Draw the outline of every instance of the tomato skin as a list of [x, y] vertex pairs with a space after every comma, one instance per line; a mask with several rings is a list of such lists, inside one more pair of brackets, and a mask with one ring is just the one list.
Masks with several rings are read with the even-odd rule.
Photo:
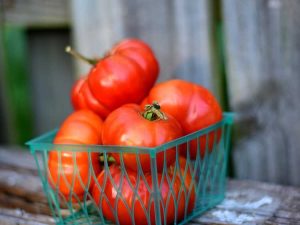
[[84, 99], [82, 94], [81, 91], [83, 84], [85, 83], [86, 77], [82, 77], [76, 81], [72, 87], [71, 92], [71, 102], [75, 110], [84, 109], [88, 109], [85, 99]]
[[[94, 182], [92, 178], [89, 187], [87, 187], [90, 170], [89, 162], [91, 161], [95, 176], [97, 176], [101, 170], [99, 162], [99, 153], [94, 152], [89, 155], [87, 152], [57, 151], [54, 150], [49, 152], [48, 161], [48, 179], [51, 186], [55, 189], [57, 188], [64, 197], [69, 200], [69, 195], [72, 191], [72, 201], [83, 200], [84, 190], [87, 188], [91, 187]], [[103, 122], [96, 114], [89, 110], [80, 110], [73, 113], [64, 121], [56, 135], [53, 142], [55, 144], [101, 144], [101, 133]], [[72, 181], [74, 182], [73, 187], [71, 187]], [[79, 198], [74, 198], [75, 194]]]
[[[163, 82], [156, 85], [150, 90], [148, 97], [143, 100], [142, 105], [148, 104], [155, 100], [159, 102], [163, 111], [175, 117], [182, 127], [185, 135], [191, 133], [209, 126], [222, 120], [222, 110], [219, 104], [211, 92], [203, 87], [194, 83], [182, 80], [168, 80], [170, 81]], [[193, 140], [190, 144], [190, 157], [195, 160], [197, 153], [197, 141]], [[205, 153], [206, 141], [206, 137], [202, 136], [199, 140], [200, 142], [201, 156], [203, 157]], [[211, 152], [214, 141], [214, 133], [209, 134], [208, 147]], [[183, 152], [184, 156], [187, 152]], [[219, 132], [218, 136], [220, 136]]]
[[87, 109], [91, 110], [97, 114], [102, 118], [106, 118], [109, 113], [111, 111], [104, 106], [95, 98], [90, 89], [87, 81], [87, 77], [85, 76], [76, 81], [72, 88], [71, 93], [71, 101], [73, 106], [75, 110], [86, 109]]
[[146, 96], [156, 80], [159, 72], [159, 65], [154, 54], [150, 48], [150, 47], [140, 40], [136, 39], [126, 39], [113, 47], [113, 49], [94, 66], [89, 73], [87, 81], [92, 94], [103, 107], [111, 111], [127, 103], [140, 103]]
[[151, 89], [155, 82], [158, 76], [159, 70], [159, 64], [151, 48], [145, 43], [140, 40], [136, 39], [126, 39], [119, 43], [111, 50], [110, 55], [119, 54], [130, 59], [135, 62], [142, 68], [145, 80], [145, 85], [147, 92]]
[[[127, 104], [117, 109], [110, 114], [105, 121], [103, 126], [102, 135], [103, 144], [106, 145], [132, 146], [149, 147], [154, 147], [182, 136], [182, 131], [180, 125], [173, 117], [168, 115], [168, 119], [166, 120], [161, 119], [153, 121], [145, 119], [142, 115], [143, 110], [139, 105], [133, 104]], [[174, 147], [166, 150], [166, 159], [164, 156], [164, 151], [160, 152], [156, 154], [157, 166], [157, 171], [162, 171], [164, 164], [164, 160], [168, 166], [174, 162], [176, 155], [176, 148]], [[131, 153], [123, 153], [123, 159], [125, 167], [137, 171], [138, 169], [138, 161], [136, 160], [137, 154]], [[138, 154], [141, 165], [144, 172], [148, 172], [151, 170], [149, 154]], [[116, 160], [116, 162], [120, 164], [120, 153], [111, 153]]]
[[[129, 225], [133, 224], [131, 218], [134, 212], [134, 217], [133, 219], [135, 224], [146, 225], [149, 219], [150, 224], [155, 224], [155, 219], [154, 200], [150, 201], [151, 196], [151, 192], [153, 189], [152, 177], [150, 173], [145, 174], [145, 179], [138, 177], [136, 172], [131, 170], [127, 170], [127, 176], [123, 175], [120, 167], [116, 165], [109, 166], [110, 177], [107, 173], [106, 177], [104, 169], [100, 174], [97, 179], [99, 186], [95, 183], [92, 192], [93, 199], [98, 207], [102, 209], [103, 214], [105, 218], [115, 223], [118, 221], [122, 225]], [[179, 179], [175, 178], [173, 186], [173, 195], [170, 195], [171, 191], [171, 186], [167, 181], [166, 177], [159, 173], [157, 177], [160, 187], [161, 198], [163, 205], [160, 205], [161, 223], [164, 224], [164, 211], [165, 213], [167, 225], [173, 223], [175, 218], [175, 202], [177, 202], [180, 213], [184, 210], [185, 199], [183, 198], [178, 199], [179, 189], [181, 184]], [[118, 197], [117, 192], [119, 190], [121, 196], [123, 197]], [[117, 218], [113, 215], [115, 210]], [[100, 202], [100, 197], [103, 200]], [[149, 218], [146, 217], [149, 213]], [[128, 175], [129, 180], [126, 179]], [[128, 206], [129, 210], [127, 209], [126, 205]], [[146, 212], [144, 211], [143, 207], [145, 208]], [[134, 190], [136, 190], [136, 194], [135, 194]]]
[[[175, 172], [176, 174], [176, 175], [180, 180], [183, 179], [184, 179], [184, 183], [186, 191], [186, 197], [188, 196], [189, 198], [188, 203], [187, 210], [187, 214], [191, 212], [194, 209], [195, 203], [196, 198], [195, 185], [193, 182], [193, 180], [191, 172], [189, 168], [186, 168], [187, 164], [186, 158], [182, 156], [179, 156], [179, 166], [180, 168], [175, 169], [176, 167], [176, 162], [169, 167], [169, 173], [173, 176]], [[179, 212], [179, 220], [183, 219], [184, 217], [184, 210], [182, 210], [180, 214]], [[188, 193], [190, 193], [189, 197], [188, 195]]]

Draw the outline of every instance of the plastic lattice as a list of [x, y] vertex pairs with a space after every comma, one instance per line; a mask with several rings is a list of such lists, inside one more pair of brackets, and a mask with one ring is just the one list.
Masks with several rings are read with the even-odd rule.
[[[233, 115], [225, 112], [222, 121], [207, 128], [153, 148], [91, 145], [75, 145], [51, 144], [57, 130], [52, 131], [27, 143], [35, 159], [40, 177], [54, 218], [57, 224], [183, 224], [214, 206], [224, 199], [227, 161], [231, 127], [233, 120]], [[151, 171], [144, 171], [140, 162], [140, 156], [146, 154], [149, 158]], [[132, 170], [126, 167], [124, 160], [130, 154], [134, 154], [136, 159], [131, 162], [136, 164], [136, 170]], [[158, 170], [158, 155], [164, 159], [162, 169]], [[111, 158], [111, 153], [117, 153], [120, 160], [118, 164]], [[167, 165], [167, 158], [171, 155], [175, 156], [171, 165]]]

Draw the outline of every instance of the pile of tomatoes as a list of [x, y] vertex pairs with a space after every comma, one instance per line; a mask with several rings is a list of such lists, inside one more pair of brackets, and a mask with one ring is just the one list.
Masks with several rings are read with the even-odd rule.
[[[54, 140], [54, 144], [106, 145], [115, 146], [155, 147], [206, 127], [220, 121], [222, 117], [222, 110], [212, 93], [200, 85], [182, 80], [170, 80], [155, 84], [159, 73], [159, 63], [154, 53], [148, 45], [139, 39], [126, 39], [115, 45], [103, 58], [96, 60], [88, 59], [71, 50], [71, 53], [80, 57], [92, 64], [92, 68], [86, 76], [78, 80], [74, 85], [71, 92], [71, 101], [75, 110], [62, 124]], [[89, 197], [101, 211], [106, 219], [121, 224], [155, 224], [155, 213], [153, 197], [153, 172], [158, 181], [161, 199], [161, 220], [167, 224], [182, 220], [185, 214], [193, 210], [195, 203], [195, 191], [193, 185], [191, 172], [188, 168], [186, 160], [187, 152], [186, 144], [177, 149], [173, 147], [156, 154], [156, 171], [153, 171], [149, 154], [136, 154], [123, 149], [121, 155], [117, 150], [107, 154], [114, 161], [104, 168], [100, 153], [95, 152], [49, 151], [48, 174], [49, 182], [54, 189], [59, 191], [61, 197], [74, 202], [82, 201]], [[193, 160], [199, 155], [204, 156], [206, 146], [211, 151], [214, 138], [202, 137], [189, 143], [189, 158]], [[176, 165], [176, 158], [180, 154], [177, 161], [180, 168]]]

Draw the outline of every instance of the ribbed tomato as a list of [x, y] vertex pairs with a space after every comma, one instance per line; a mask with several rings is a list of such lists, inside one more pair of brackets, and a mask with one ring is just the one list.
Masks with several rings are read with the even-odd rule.
[[[103, 118], [107, 116], [109, 112], [127, 103], [140, 103], [145, 97], [156, 81], [159, 71], [159, 64], [153, 52], [149, 46], [141, 40], [135, 39], [126, 39], [116, 45], [101, 59], [97, 61], [89, 73], [86, 81], [80, 81], [73, 86], [72, 97], [72, 102], [75, 109], [80, 108], [88, 108], [94, 111]], [[83, 90], [79, 91], [80, 82], [89, 84], [86, 86], [82, 85]], [[94, 63], [93, 60], [86, 59], [86, 61]], [[77, 56], [80, 54], [72, 52]], [[80, 56], [82, 58], [86, 57]]]
[[89, 109], [96, 113], [102, 118], [106, 118], [107, 116], [110, 112], [110, 110], [105, 107], [101, 104], [99, 102], [94, 96], [91, 92], [87, 80], [87, 76], [85, 76], [76, 81], [71, 91], [71, 101], [73, 106], [75, 110], [85, 109]]
[[[63, 196], [68, 200], [72, 199], [74, 201], [82, 200], [85, 190], [90, 188], [93, 184], [94, 180], [90, 177], [93, 172], [97, 176], [100, 172], [99, 154], [95, 152], [90, 154], [86, 152], [60, 151], [53, 150], [49, 152], [48, 165], [49, 172], [48, 175], [48, 179], [50, 184], [54, 189], [58, 189], [62, 197]], [[53, 144], [101, 144], [101, 131], [103, 122], [96, 114], [89, 110], [80, 110], [73, 113], [64, 121], [56, 135]], [[90, 163], [92, 164], [93, 171], [90, 171]], [[89, 178], [90, 180], [90, 186], [88, 186]]]
[[[175, 117], [182, 127], [185, 134], [189, 134], [198, 130], [202, 129], [222, 120], [222, 110], [219, 104], [211, 92], [205, 88], [197, 84], [182, 80], [168, 80], [170, 81], [163, 82], [156, 85], [152, 88], [147, 98], [143, 100], [142, 106], [150, 103], [155, 100], [159, 102], [163, 111]], [[200, 153], [202, 157], [204, 156], [207, 142], [208, 150], [211, 151], [215, 138], [215, 134], [211, 132], [208, 136], [204, 135], [199, 140], [200, 146]], [[190, 157], [195, 160], [197, 153], [197, 140], [195, 140], [190, 143]], [[220, 132], [218, 132], [218, 137], [220, 136]]]
[[[175, 173], [178, 178], [183, 181], [185, 188], [182, 188], [182, 193], [185, 197], [183, 198], [188, 199], [187, 203], [188, 201], [187, 209], [183, 210], [182, 210], [180, 215], [179, 213], [179, 220], [183, 219], [184, 218], [185, 210], [187, 214], [191, 212], [194, 209], [195, 205], [196, 195], [195, 188], [196, 184], [193, 180], [191, 170], [188, 165], [186, 159], [182, 156], [181, 155], [178, 159], [179, 168], [176, 164], [176, 162], [174, 162], [174, 164], [169, 167], [169, 172], [172, 176], [173, 177]], [[193, 179], [196, 180], [196, 178]]]
[[[127, 170], [127, 176], [118, 165], [113, 165], [109, 167], [108, 171], [103, 170], [97, 178], [99, 184], [95, 184], [91, 193], [96, 204], [102, 211], [105, 218], [115, 223], [123, 225], [140, 224], [138, 225], [155, 224], [155, 215], [153, 194], [150, 194], [154, 191], [153, 178], [150, 173], [145, 174], [145, 178], [138, 177], [138, 173], [131, 170]], [[159, 192], [161, 196], [160, 206], [161, 224], [169, 224], [174, 223], [176, 211], [175, 205], [177, 204], [177, 215], [182, 215], [184, 211], [184, 206], [185, 202], [184, 195], [179, 195], [181, 184], [177, 176], [170, 184], [167, 180], [166, 177], [159, 173], [157, 177], [159, 184]]]
[[[128, 104], [121, 107], [112, 112], [106, 119], [103, 126], [102, 135], [102, 140], [104, 145], [134, 146], [141, 147], [155, 147], [180, 137], [182, 136], [182, 132], [180, 124], [170, 115], [165, 115], [160, 111], [157, 102], [153, 105], [148, 105], [149, 109], [144, 111], [139, 105], [133, 104]], [[121, 156], [127, 169], [128, 168], [137, 171], [139, 161], [144, 172], [147, 172], [151, 170], [150, 154], [125, 153], [113, 152], [112, 155], [115, 159], [117, 163], [121, 163]], [[168, 166], [174, 162], [176, 155], [176, 149], [174, 146], [173, 148], [167, 149], [165, 154], [163, 151], [156, 154], [157, 168], [159, 172], [163, 169], [164, 163]]]

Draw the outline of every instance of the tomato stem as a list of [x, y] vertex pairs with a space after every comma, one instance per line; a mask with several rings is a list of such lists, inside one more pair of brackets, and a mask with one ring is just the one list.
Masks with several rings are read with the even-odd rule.
[[161, 119], [162, 120], [167, 120], [167, 116], [160, 110], [160, 106], [157, 101], [153, 101], [153, 102], [154, 103], [145, 105], [145, 110], [142, 115], [143, 115], [144, 118], [150, 121], [153, 121]]
[[78, 52], [74, 50], [69, 46], [68, 45], [65, 49], [66, 52], [70, 54], [76, 58], [86, 62], [87, 63], [94, 66], [95, 65], [97, 64], [98, 60], [94, 59], [91, 59], [84, 56]]

